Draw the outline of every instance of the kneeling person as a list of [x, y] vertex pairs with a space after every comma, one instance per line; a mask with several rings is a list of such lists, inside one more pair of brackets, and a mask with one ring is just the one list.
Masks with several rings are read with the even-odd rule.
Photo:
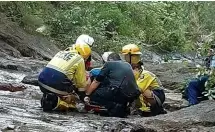
[[108, 111], [108, 116], [123, 117], [125, 117], [128, 113], [127, 114], [127, 109], [128, 103], [132, 102], [136, 99], [137, 99], [140, 94], [138, 87], [136, 83], [134, 75], [132, 71], [132, 67], [126, 62], [121, 61], [121, 59], [119, 55], [115, 53], [113, 53], [109, 55], [109, 61], [106, 62], [103, 67], [90, 86], [86, 91], [86, 95], [85, 99], [86, 103], [90, 98], [90, 103], [94, 103], [105, 107]]
[[142, 63], [143, 62], [139, 62], [137, 67], [134, 70], [134, 74], [136, 74], [137, 84], [142, 94], [141, 94], [139, 98], [140, 104], [140, 108], [139, 108], [141, 112], [139, 113], [143, 116], [153, 116], [166, 113], [163, 108], [163, 104], [165, 100], [165, 95], [163, 89], [163, 87], [160, 81], [152, 72], [143, 69], [145, 68], [141, 67]]
[[67, 50], [58, 52], [54, 57], [47, 65], [40, 74], [38, 78], [39, 86], [40, 84], [40, 89], [44, 94], [42, 99], [41, 100], [41, 104], [43, 108], [44, 111], [48, 111], [58, 109], [64, 109], [75, 108], [75, 99], [79, 97], [74, 93], [84, 94], [83, 95], [85, 94], [85, 89], [87, 85], [85, 69], [85, 65], [84, 61], [90, 56], [91, 52], [89, 45], [85, 44], [79, 45], [77, 44], [72, 47]]
[[188, 106], [193, 105], [195, 105], [199, 103], [200, 101], [208, 99], [208, 98], [203, 95], [203, 93], [205, 90], [205, 84], [209, 79], [209, 75], [203, 75], [205, 76], [201, 76], [197, 78], [193, 79], [189, 82], [187, 87], [185, 88], [185, 92], [183, 94], [182, 98], [185, 99], [189, 102]]
[[138, 46], [134, 44], [128, 44], [122, 48], [122, 52], [124, 55], [126, 61], [130, 63], [133, 69], [135, 77], [137, 81], [137, 84], [141, 93], [137, 102], [139, 101], [139, 106], [140, 114], [143, 116], [154, 116], [165, 112], [162, 106], [165, 100], [165, 96], [162, 85], [158, 78], [152, 73], [150, 71], [144, 70], [143, 65], [142, 67], [143, 63], [140, 60], [140, 55], [142, 54]]

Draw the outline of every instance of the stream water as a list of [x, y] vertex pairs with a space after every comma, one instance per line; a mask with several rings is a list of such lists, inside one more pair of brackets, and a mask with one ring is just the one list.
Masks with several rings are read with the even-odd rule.
[[[86, 113], [69, 112], [65, 113], [46, 113], [41, 110], [40, 105], [40, 99], [42, 94], [39, 89], [39, 87], [24, 84], [27, 88], [26, 90], [17, 92], [0, 91], [0, 125], [1, 131], [21, 131], [30, 132], [43, 131], [47, 132], [52, 131], [70, 131], [74, 132], [87, 131], [111, 131], [116, 129], [116, 122], [128, 121], [130, 123], [137, 118], [141, 118], [133, 116], [125, 119], [120, 118], [102, 117], [97, 115]], [[7, 83], [20, 83], [26, 73], [21, 73], [9, 71], [0, 70], [0, 81]], [[178, 99], [174, 94], [168, 93], [167, 95]], [[124, 132], [125, 131], [129, 131], [132, 129], [122, 128]]]

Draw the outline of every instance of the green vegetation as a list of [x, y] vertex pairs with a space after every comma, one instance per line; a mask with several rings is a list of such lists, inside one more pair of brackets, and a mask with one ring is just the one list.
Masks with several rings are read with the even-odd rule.
[[212, 68], [209, 79], [206, 84], [206, 88], [204, 92], [203, 91], [204, 96], [207, 96], [210, 100], [215, 99], [215, 84], [214, 86], [215, 82], [215, 70], [213, 69]]
[[85, 33], [94, 37], [96, 41], [94, 49], [99, 52], [111, 50], [118, 50], [123, 45], [130, 43], [136, 43], [140, 45], [149, 45], [148, 47], [159, 52], [189, 51], [194, 50], [200, 47], [199, 43], [203, 43], [209, 45], [213, 43], [213, 39], [215, 26], [214, 16], [215, 12], [214, 8], [215, 4], [214, 2], [69, 2], [50, 1], [46, 2], [0, 2], [0, 11], [6, 14], [9, 18], [17, 23], [31, 33], [34, 34], [36, 29], [44, 25], [46, 28], [41, 34], [58, 43], [63, 48], [69, 45], [73, 44], [78, 35]]

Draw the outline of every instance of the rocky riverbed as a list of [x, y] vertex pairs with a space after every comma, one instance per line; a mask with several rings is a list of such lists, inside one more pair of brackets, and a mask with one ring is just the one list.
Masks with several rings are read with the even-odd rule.
[[79, 113], [75, 112], [59, 113], [54, 112], [52, 113], [46, 113], [41, 110], [40, 105], [40, 99], [42, 94], [37, 86], [25, 84], [20, 83], [24, 77], [26, 73], [22, 73], [11, 71], [0, 70], [0, 81], [13, 84], [14, 83], [18, 84], [23, 85], [27, 88], [23, 91], [14, 92], [4, 91], [0, 91], [0, 125], [1, 131], [30, 131], [78, 131], [114, 131], [118, 132], [145, 131], [151, 132], [162, 131], [172, 132], [170, 131], [189, 131], [193, 132], [200, 131], [204, 132], [207, 131], [215, 131], [215, 102], [211, 101], [202, 102], [198, 105], [187, 108], [180, 109], [181, 99], [181, 95], [171, 90], [167, 90], [166, 93], [167, 99], [165, 107], [169, 110], [168, 114], [145, 118], [137, 116], [130, 116], [127, 118], [119, 118], [103, 117], [95, 115], [88, 113]]
[[[38, 74], [47, 63], [59, 49], [52, 43], [43, 37], [30, 35], [21, 28], [15, 23], [10, 21], [2, 14], [0, 14], [1, 19], [0, 22], [0, 105], [0, 131], [5, 132], [14, 132], [18, 131], [29, 132], [42, 131], [46, 132], [57, 131], [88, 132], [92, 131], [123, 132], [183, 132], [187, 131], [192, 132], [211, 132], [215, 131], [215, 101], [206, 101], [194, 106], [186, 108], [182, 108], [181, 103], [182, 105], [181, 95], [179, 90], [182, 85], [184, 80], [193, 77], [193, 73], [195, 64], [191, 63], [166, 63], [158, 64], [161, 62], [156, 60], [157, 57], [150, 56], [149, 54], [145, 55], [153, 59], [146, 59], [154, 61], [145, 62], [145, 68], [153, 72], [159, 77], [165, 88], [165, 93], [167, 98], [164, 106], [168, 112], [168, 114], [145, 118], [137, 116], [137, 115], [126, 118], [121, 118], [103, 117], [88, 113], [67, 112], [65, 113], [46, 113], [41, 110], [40, 105], [40, 99], [42, 95], [37, 84], [37, 78]], [[93, 52], [93, 65], [96, 67], [101, 65], [101, 58], [97, 53]]]

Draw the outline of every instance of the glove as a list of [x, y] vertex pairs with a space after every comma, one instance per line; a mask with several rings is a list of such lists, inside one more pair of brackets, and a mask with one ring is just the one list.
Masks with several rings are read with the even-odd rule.
[[76, 108], [78, 111], [79, 112], [86, 112], [85, 107], [86, 106], [82, 103], [76, 103]]
[[90, 102], [90, 99], [88, 95], [87, 94], [84, 98], [84, 102], [87, 104], [91, 103]]

